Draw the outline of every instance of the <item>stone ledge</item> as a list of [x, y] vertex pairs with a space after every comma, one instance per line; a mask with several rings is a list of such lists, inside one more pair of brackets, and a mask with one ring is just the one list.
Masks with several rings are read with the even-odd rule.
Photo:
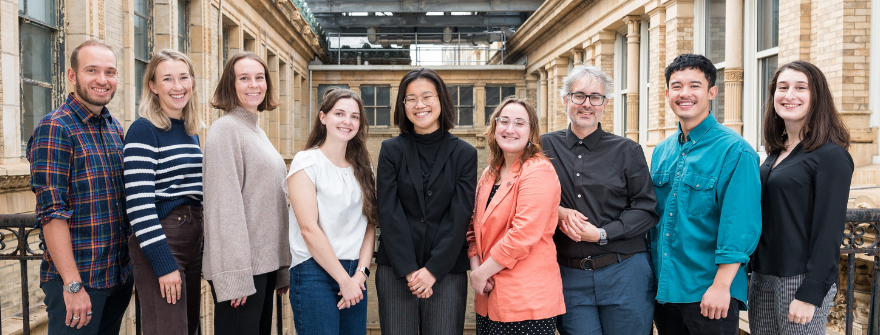
[[[30, 309], [30, 326], [31, 334], [43, 334], [47, 330], [45, 327], [48, 322], [48, 316], [46, 311], [46, 307], [43, 303]], [[17, 313], [2, 320], [2, 328], [3, 330], [2, 335], [19, 335], [23, 334], [23, 322], [21, 313]], [[40, 331], [41, 327], [45, 331]]]

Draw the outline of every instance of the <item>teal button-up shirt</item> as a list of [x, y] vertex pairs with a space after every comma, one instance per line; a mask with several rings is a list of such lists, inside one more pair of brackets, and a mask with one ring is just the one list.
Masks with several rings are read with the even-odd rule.
[[651, 165], [652, 178], [657, 196], [657, 212], [660, 216], [660, 223], [649, 231], [648, 238], [658, 286], [656, 300], [661, 303], [688, 303], [701, 301], [703, 295], [712, 284], [720, 264], [742, 263], [730, 287], [730, 295], [740, 301], [744, 310], [747, 297], [747, 282], [746, 267], [750, 255], [755, 249], [761, 233], [761, 191], [758, 155], [740, 135], [722, 125], [711, 114], [685, 137], [680, 129], [672, 136], [663, 141], [654, 149]]

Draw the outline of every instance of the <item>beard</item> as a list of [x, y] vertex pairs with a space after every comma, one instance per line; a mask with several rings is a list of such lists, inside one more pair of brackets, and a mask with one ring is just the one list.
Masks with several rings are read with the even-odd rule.
[[104, 106], [108, 104], [113, 98], [115, 96], [116, 88], [114, 87], [109, 88], [111, 93], [107, 99], [102, 99], [91, 95], [91, 90], [87, 86], [80, 83], [79, 77], [77, 77], [76, 82], [74, 86], [77, 96], [85, 102], [85, 103], [96, 106]]

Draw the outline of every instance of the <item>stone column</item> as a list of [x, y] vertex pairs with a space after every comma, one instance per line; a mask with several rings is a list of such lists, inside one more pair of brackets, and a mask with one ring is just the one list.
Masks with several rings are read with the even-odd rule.
[[742, 135], [743, 124], [742, 117], [742, 96], [743, 74], [742, 48], [743, 42], [743, 0], [726, 0], [725, 41], [725, 54], [724, 87], [725, 96], [724, 107], [724, 125]]
[[538, 68], [539, 78], [538, 102], [539, 109], [538, 111], [540, 123], [540, 130], [542, 134], [548, 131], [548, 104], [550, 100], [548, 94], [548, 72], [543, 68]]
[[[614, 71], [614, 47], [616, 36], [614, 31], [603, 30], [592, 37], [592, 43], [595, 48], [594, 66], [608, 75], [613, 77]], [[606, 103], [606, 107], [601, 122], [604, 130], [609, 130], [613, 129], [614, 119], [614, 100], [612, 99]]]
[[666, 30], [665, 7], [659, 5], [659, 1], [651, 1], [644, 7], [649, 16], [649, 34], [650, 38], [649, 53], [649, 74], [650, 87], [647, 98], [649, 111], [648, 116], [648, 146], [655, 146], [665, 138], [666, 101], [664, 93], [665, 89], [665, 77], [664, 73], [666, 65]]
[[[694, 53], [693, 39], [694, 21], [694, 7], [693, 0], [670, 0], [666, 5], [666, 61], [663, 66], [664, 70], [679, 54]], [[674, 134], [677, 130], [678, 122], [678, 117], [673, 113], [666, 113], [664, 127], [666, 136]], [[664, 78], [664, 89], [665, 87], [665, 76]]]
[[623, 21], [627, 26], [628, 31], [627, 38], [627, 61], [626, 59], [627, 73], [626, 116], [626, 137], [636, 142], [639, 140], [639, 93], [640, 61], [640, 28], [641, 16], [626, 16]]
[[575, 66], [579, 66], [584, 64], [583, 60], [584, 58], [584, 50], [575, 48], [575, 49], [570, 50], [573, 58], [573, 65]]
[[485, 98], [486, 82], [480, 82], [474, 83], [473, 100], [474, 104], [473, 117], [472, 123], [476, 129], [486, 124], [485, 108], [486, 104]]
[[595, 53], [595, 48], [592, 44], [592, 40], [587, 40], [587, 41], [583, 43], [584, 53], [585, 57], [584, 58], [584, 65], [589, 66], [593, 66], [594, 64], [593, 59], [594, 61]]

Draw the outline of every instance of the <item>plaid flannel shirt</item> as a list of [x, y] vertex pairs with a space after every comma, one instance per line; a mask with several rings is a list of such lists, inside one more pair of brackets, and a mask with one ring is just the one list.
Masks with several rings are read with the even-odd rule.
[[[42, 119], [27, 144], [27, 157], [30, 163], [32, 189], [36, 195], [37, 229], [55, 219], [64, 219], [68, 222], [74, 258], [84, 285], [91, 288], [107, 288], [123, 284], [127, 279], [131, 271], [127, 242], [129, 228], [125, 213], [125, 197], [123, 175], [123, 130], [119, 122], [111, 116], [107, 108], [103, 108], [100, 115], [94, 115], [70, 93], [65, 103]], [[48, 251], [44, 253], [40, 271], [40, 282], [61, 278]], [[46, 241], [41, 231], [40, 238]]]

